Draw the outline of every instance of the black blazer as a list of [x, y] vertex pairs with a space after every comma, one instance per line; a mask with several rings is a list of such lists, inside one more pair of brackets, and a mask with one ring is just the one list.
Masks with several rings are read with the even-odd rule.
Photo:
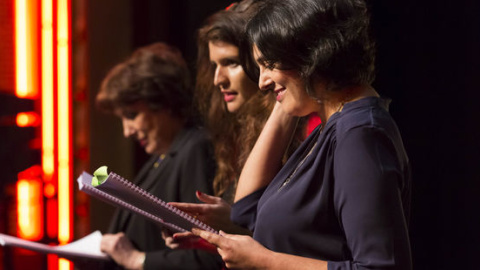
[[[203, 129], [194, 127], [190, 127], [183, 130], [174, 141], [169, 151], [155, 169], [154, 165], [158, 160], [158, 156], [152, 157], [142, 168], [133, 182], [154, 195], [167, 202], [199, 202], [195, 195], [196, 190], [209, 194], [213, 194], [213, 186], [212, 181], [215, 174], [215, 163], [212, 145]], [[161, 227], [143, 217], [124, 210], [117, 209], [111, 222], [108, 233], [124, 232], [137, 249], [146, 252], [145, 269], [222, 269], [222, 262], [220, 256], [199, 250], [171, 250], [165, 246], [161, 234]], [[107, 269], [112, 269], [112, 265]]]

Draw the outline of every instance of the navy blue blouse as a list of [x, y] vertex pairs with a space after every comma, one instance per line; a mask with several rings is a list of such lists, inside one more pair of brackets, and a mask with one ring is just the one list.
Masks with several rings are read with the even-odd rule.
[[255, 239], [273, 251], [291, 254], [328, 261], [328, 269], [411, 269], [411, 259], [407, 223], [409, 215], [410, 193], [410, 167], [398, 128], [388, 112], [386, 102], [381, 98], [370, 97], [345, 104], [343, 110], [332, 115], [323, 129], [317, 127], [287, 162], [265, 191], [261, 190], [246, 197], [234, 204], [232, 211], [232, 220], [253, 230]]

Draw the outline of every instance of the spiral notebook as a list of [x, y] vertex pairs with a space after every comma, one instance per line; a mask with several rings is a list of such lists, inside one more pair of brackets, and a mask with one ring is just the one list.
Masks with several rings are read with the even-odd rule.
[[96, 186], [91, 185], [93, 176], [84, 171], [78, 178], [79, 189], [93, 197], [114, 205], [141, 215], [169, 229], [173, 232], [182, 232], [191, 231], [192, 228], [197, 228], [218, 234], [218, 232], [204, 223], [182, 211], [168, 204], [159, 198], [149, 193], [131, 182], [112, 172], [109, 173], [107, 179], [102, 183]]

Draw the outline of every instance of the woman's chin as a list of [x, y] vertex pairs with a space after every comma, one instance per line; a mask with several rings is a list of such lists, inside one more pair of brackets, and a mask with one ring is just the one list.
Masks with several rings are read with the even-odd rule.
[[227, 109], [229, 113], [236, 113], [240, 108], [243, 104], [243, 102], [233, 101], [232, 102], [228, 102], [226, 105]]
[[151, 147], [148, 146], [150, 145], [146, 145], [145, 147], [144, 145], [144, 151], [148, 154], [150, 155], [155, 154], [156, 150]]

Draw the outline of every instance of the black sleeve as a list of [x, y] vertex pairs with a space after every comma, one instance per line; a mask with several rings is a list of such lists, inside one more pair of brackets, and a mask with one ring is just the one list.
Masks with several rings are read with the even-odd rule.
[[259, 199], [260, 199], [267, 187], [264, 187], [246, 196], [232, 205], [231, 214], [231, 220], [236, 224], [243, 227], [247, 228], [253, 232], [255, 228], [255, 225], [257, 213], [257, 207]]
[[388, 135], [380, 129], [363, 127], [351, 130], [338, 143], [335, 155], [335, 208], [345, 234], [347, 243], [353, 257], [352, 261], [335, 262], [329, 261], [328, 270], [353, 269], [411, 269], [410, 251], [407, 228], [403, 211], [400, 190], [401, 182], [404, 181], [394, 145]]

